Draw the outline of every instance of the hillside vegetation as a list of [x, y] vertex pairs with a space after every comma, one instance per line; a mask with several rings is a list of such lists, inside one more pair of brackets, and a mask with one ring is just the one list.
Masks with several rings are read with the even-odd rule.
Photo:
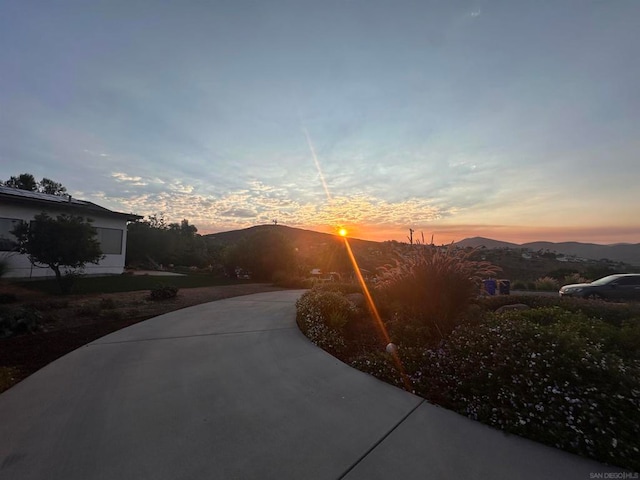
[[[195, 269], [217, 276], [234, 277], [239, 275], [261, 281], [276, 281], [284, 285], [301, 286], [314, 269], [323, 272], [337, 272], [345, 279], [353, 279], [353, 266], [345, 248], [344, 239], [339, 236], [280, 225], [262, 225], [239, 230], [203, 235], [197, 234], [197, 228], [184, 219], [181, 224], [166, 224], [160, 215], [132, 224], [128, 235], [127, 265], [144, 268]], [[500, 267], [499, 277], [510, 279], [514, 288], [521, 289], [534, 289], [542, 287], [552, 290], [573, 278], [592, 280], [613, 273], [631, 272], [640, 268], [609, 259], [590, 259], [570, 254], [560, 254], [550, 249], [553, 244], [544, 243], [547, 248], [534, 250], [513, 244], [486, 239], [477, 238], [455, 243], [455, 247], [467, 250], [482, 244], [474, 254], [474, 260], [490, 262]], [[394, 241], [378, 242], [349, 238], [349, 243], [360, 268], [368, 279], [377, 276], [385, 266], [393, 263], [395, 253], [408, 245]], [[580, 245], [587, 249], [590, 245], [571, 243], [576, 250]]]

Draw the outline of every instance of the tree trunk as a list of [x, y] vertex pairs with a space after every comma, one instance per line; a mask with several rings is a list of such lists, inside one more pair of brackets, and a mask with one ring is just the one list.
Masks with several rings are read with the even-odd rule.
[[60, 271], [59, 265], [48, 265], [54, 272], [56, 276], [56, 280], [60, 288], [62, 295], [71, 293], [72, 283], [67, 281], [63, 276]]

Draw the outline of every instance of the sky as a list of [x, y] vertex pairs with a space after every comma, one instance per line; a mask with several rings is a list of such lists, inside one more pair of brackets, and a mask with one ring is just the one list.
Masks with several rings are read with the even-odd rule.
[[25, 172], [62, 182], [73, 196], [119, 211], [147, 215], [163, 213], [169, 223], [187, 219], [203, 234], [271, 223], [332, 233], [342, 225], [356, 238], [406, 241], [410, 228], [439, 244], [480, 236], [521, 243], [531, 240], [640, 243], [640, 2], [635, 0], [449, 1], [418, 0], [261, 1], [0, 0], [0, 180]]

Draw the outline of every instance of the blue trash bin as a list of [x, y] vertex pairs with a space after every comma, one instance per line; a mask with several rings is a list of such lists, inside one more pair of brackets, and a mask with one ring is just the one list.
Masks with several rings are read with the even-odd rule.
[[489, 295], [494, 295], [496, 294], [497, 282], [495, 279], [484, 279], [483, 282], [485, 290]]

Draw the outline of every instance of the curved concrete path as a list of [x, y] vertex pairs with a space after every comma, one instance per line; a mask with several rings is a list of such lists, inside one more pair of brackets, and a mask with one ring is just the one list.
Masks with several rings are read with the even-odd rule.
[[294, 303], [301, 291], [286, 291], [231, 298], [165, 314], [104, 337], [57, 360], [0, 396], [0, 479], [86, 480], [93, 479], [348, 479], [540, 478], [588, 479], [591, 473], [620, 471], [526, 440], [506, 435], [433, 405], [351, 368], [309, 343], [296, 327]]

